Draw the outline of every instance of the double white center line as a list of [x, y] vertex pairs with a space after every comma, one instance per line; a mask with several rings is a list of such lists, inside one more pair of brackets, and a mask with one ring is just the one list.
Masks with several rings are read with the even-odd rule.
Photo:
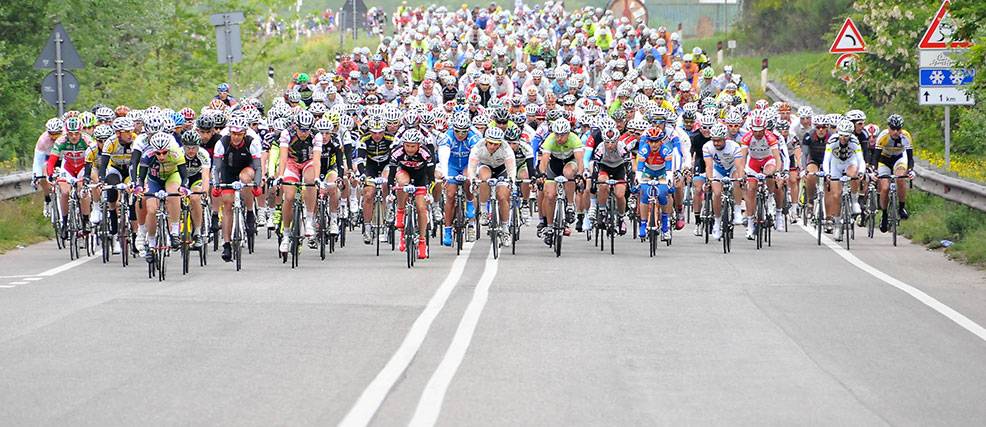
[[[397, 350], [384, 367], [367, 387], [339, 425], [344, 426], [365, 426], [369, 424], [394, 385], [406, 370], [419, 350], [432, 324], [444, 307], [448, 299], [460, 280], [473, 245], [469, 243], [464, 246], [462, 254], [454, 261], [451, 270], [414, 323]], [[488, 298], [489, 290], [497, 271], [497, 261], [490, 255], [486, 261], [484, 271], [474, 291], [473, 296], [459, 323], [452, 341], [441, 362], [432, 375], [424, 390], [412, 420], [411, 425], [429, 426], [434, 424], [440, 412], [446, 391], [464, 357]]]

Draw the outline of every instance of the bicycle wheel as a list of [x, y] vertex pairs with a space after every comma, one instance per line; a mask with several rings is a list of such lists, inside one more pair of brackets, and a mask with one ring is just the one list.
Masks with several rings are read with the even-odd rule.
[[876, 219], [878, 208], [877, 197], [875, 191], [869, 191], [867, 195], [867, 214], [866, 220], [867, 236], [872, 239], [874, 237], [876, 224]]
[[318, 241], [320, 259], [324, 261], [326, 257], [326, 245], [328, 237], [326, 231], [326, 220], [325, 203], [319, 201], [316, 216], [317, 216], [316, 237]]
[[409, 195], [409, 205], [405, 210], [404, 227], [403, 234], [406, 258], [408, 268], [413, 267], [415, 254], [414, 246], [415, 232], [416, 214], [413, 205], [414, 205], [413, 196]]
[[130, 239], [129, 220], [125, 211], [121, 212], [120, 221], [116, 238], [119, 240], [121, 249], [121, 262], [124, 267], [128, 266], [129, 262], [130, 248]]
[[235, 267], [236, 271], [240, 271], [242, 258], [242, 237], [243, 239], [241, 228], [242, 214], [238, 209], [233, 211], [232, 245], [231, 243], [232, 254], [235, 262]]
[[888, 222], [890, 226], [892, 234], [892, 240], [893, 246], [897, 247], [898, 225], [898, 197], [896, 192], [892, 191], [890, 194], [889, 201], [887, 207]]
[[[156, 253], [155, 260], [157, 271], [159, 281], [164, 281], [166, 272], [166, 254], [165, 249], [170, 243], [168, 240], [168, 225], [167, 216], [161, 215], [158, 220]], [[164, 204], [163, 200], [158, 203]]]
[[817, 245], [821, 245], [822, 230], [823, 230], [824, 215], [823, 208], [820, 202], [815, 209], [815, 221], [816, 225]]
[[499, 248], [500, 244], [499, 231], [498, 204], [496, 200], [496, 195], [492, 194], [490, 205], [491, 213], [491, 219], [488, 232], [491, 242], [493, 258], [497, 260], [499, 253]]
[[188, 211], [183, 209], [181, 223], [181, 232], [180, 236], [181, 240], [181, 246], [180, 246], [182, 261], [182, 275], [188, 274], [190, 261], [191, 240], [190, 229], [191, 225]]

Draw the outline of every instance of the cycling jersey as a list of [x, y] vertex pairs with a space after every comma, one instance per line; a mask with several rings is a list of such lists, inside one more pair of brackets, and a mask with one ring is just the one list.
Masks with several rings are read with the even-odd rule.
[[896, 139], [891, 137], [888, 129], [884, 129], [877, 138], [873, 159], [888, 167], [893, 168], [896, 163], [902, 159], [906, 159], [907, 167], [909, 169], [913, 167], [913, 155], [910, 153], [913, 148], [913, 140], [910, 133], [906, 130], [901, 130], [899, 135]]
[[776, 136], [771, 132], [764, 132], [763, 136], [759, 138], [755, 137], [753, 132], [750, 132], [743, 136], [740, 143], [744, 147], [748, 148], [747, 155], [752, 159], [765, 159], [772, 156], [771, 151], [773, 148], [777, 148], [778, 140]]
[[60, 167], [71, 175], [76, 177], [84, 169], [86, 162], [86, 152], [90, 145], [95, 145], [95, 141], [87, 134], [81, 132], [79, 138], [74, 142], [70, 141], [66, 134], [56, 140], [49, 156], [47, 171], [47, 175], [53, 175], [56, 164], [61, 161]]
[[369, 133], [360, 138], [357, 146], [358, 156], [362, 158], [380, 163], [386, 163], [391, 156], [394, 137], [389, 135], [384, 134], [379, 140], [374, 140], [373, 135]]
[[182, 149], [175, 145], [170, 145], [167, 150], [167, 154], [164, 159], [158, 159], [154, 150], [149, 150], [143, 154], [140, 160], [140, 174], [141, 178], [145, 178], [149, 181], [156, 181], [159, 183], [167, 182], [172, 175], [178, 173], [179, 167], [186, 164], [186, 158]]
[[[723, 149], [717, 149], [714, 142], [710, 140], [702, 146], [703, 159], [711, 159], [713, 168], [712, 177], [714, 179], [729, 177], [735, 172], [736, 159], [742, 159], [742, 150], [739, 144], [732, 140], [726, 140]], [[707, 175], [710, 171], [706, 170]]]
[[823, 162], [824, 156], [828, 141], [832, 134], [827, 132], [823, 137], [819, 137], [814, 129], [805, 134], [802, 143], [803, 149], [807, 146], [807, 154], [809, 162], [819, 165]]
[[419, 146], [417, 152], [412, 155], [407, 153], [404, 149], [403, 145], [399, 145], [391, 152], [389, 166], [390, 172], [388, 178], [388, 182], [392, 187], [395, 182], [398, 169], [405, 171], [409, 175], [411, 184], [418, 187], [427, 186], [434, 175], [433, 170], [435, 166], [434, 157], [430, 150], [424, 145]]
[[443, 136], [440, 140], [438, 149], [439, 155], [439, 163], [445, 176], [452, 177], [460, 175], [465, 171], [468, 165], [470, 153], [474, 146], [480, 145], [482, 138], [476, 131], [469, 129], [466, 138], [461, 140], [455, 136], [454, 130], [450, 129]]
[[833, 179], [838, 179], [845, 175], [851, 165], [855, 165], [857, 170], [865, 165], [862, 148], [855, 136], [850, 134], [848, 142], [844, 144], [840, 141], [840, 137], [836, 135], [830, 138], [826, 150], [822, 168], [825, 173]]
[[297, 163], [305, 163], [311, 159], [314, 151], [322, 151], [322, 139], [320, 133], [316, 135], [310, 132], [306, 138], [301, 138], [296, 131], [284, 130], [279, 137], [279, 147], [284, 148], [288, 148], [288, 159]]
[[469, 159], [469, 177], [475, 177], [478, 166], [483, 165], [490, 167], [493, 172], [492, 176], [496, 177], [505, 173], [509, 179], [516, 179], [516, 166], [514, 154], [510, 147], [506, 143], [501, 143], [496, 150], [491, 153], [485, 144], [477, 144], [472, 148]]
[[196, 155], [190, 158], [186, 156], [187, 173], [189, 177], [189, 181], [194, 183], [202, 178], [201, 174], [203, 169], [211, 167], [211, 159], [206, 150], [199, 148], [196, 153]]
[[637, 172], [643, 174], [644, 179], [649, 178], [661, 178], [665, 176], [668, 164], [672, 161], [673, 151], [673, 142], [666, 139], [659, 147], [653, 147], [648, 143], [642, 141], [637, 153], [638, 157]]
[[121, 170], [131, 163], [131, 153], [133, 150], [133, 138], [130, 144], [122, 143], [116, 135], [115, 135], [105, 142], [100, 153], [107, 159], [109, 165]]
[[570, 131], [564, 141], [559, 141], [556, 133], [552, 132], [545, 140], [540, 147], [541, 152], [550, 154], [554, 158], [564, 160], [573, 158], [575, 153], [584, 151], [583, 141]]

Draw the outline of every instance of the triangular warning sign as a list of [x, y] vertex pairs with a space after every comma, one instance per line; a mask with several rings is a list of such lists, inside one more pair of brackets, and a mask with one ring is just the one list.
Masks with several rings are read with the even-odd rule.
[[852, 53], [865, 52], [865, 43], [860, 33], [851, 18], [847, 18], [830, 49], [830, 53]]
[[55, 27], [46, 44], [34, 65], [35, 69], [56, 69], [56, 38], [62, 42], [60, 44], [62, 64], [62, 69], [80, 69], [84, 67], [77, 51], [71, 41], [66, 30], [59, 22]]
[[968, 48], [973, 44], [966, 40], [950, 40], [957, 30], [956, 24], [949, 13], [950, 0], [944, 0], [942, 4], [932, 20], [930, 25], [924, 34], [919, 45], [919, 49]]

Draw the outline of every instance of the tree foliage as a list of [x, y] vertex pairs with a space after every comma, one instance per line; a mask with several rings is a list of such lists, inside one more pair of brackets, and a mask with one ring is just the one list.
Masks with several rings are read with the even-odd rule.
[[761, 52], [781, 52], [820, 49], [827, 47], [828, 40], [824, 37], [841, 14], [839, 11], [846, 11], [853, 0], [760, 0], [760, 1], [743, 1], [743, 12], [739, 25], [739, 36], [745, 38], [746, 44]]

